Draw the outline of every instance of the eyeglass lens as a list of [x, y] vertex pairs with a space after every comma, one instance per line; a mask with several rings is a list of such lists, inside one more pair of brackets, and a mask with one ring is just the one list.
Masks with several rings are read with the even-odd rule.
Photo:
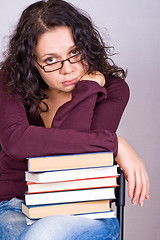
[[76, 63], [82, 60], [82, 56], [81, 54], [77, 54], [65, 60], [56, 62], [52, 64], [44, 66], [43, 69], [44, 67], [45, 72], [48, 72], [55, 71], [63, 67], [63, 63], [66, 61], [68, 61], [72, 64]]

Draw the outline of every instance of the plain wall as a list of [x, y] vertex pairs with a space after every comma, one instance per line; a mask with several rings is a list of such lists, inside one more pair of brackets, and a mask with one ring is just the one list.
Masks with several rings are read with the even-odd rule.
[[[158, 240], [160, 235], [160, 230], [159, 226], [160, 218], [160, 207], [159, 166], [159, 159], [160, 107], [160, 96], [159, 92], [160, 88], [159, 78], [160, 74], [160, 60], [159, 56], [160, 48], [160, 33], [159, 29], [160, 17], [159, 11], [160, 7], [160, 0], [133, 0], [135, 1], [121, 0], [68, 0], [72, 3], [88, 12], [95, 23], [99, 28], [106, 40], [115, 47], [115, 52], [120, 53], [113, 58], [119, 66], [128, 69], [128, 76], [126, 80], [130, 87], [131, 95], [130, 100], [122, 119], [119, 127], [118, 134], [127, 140], [140, 156], [143, 160], [149, 173], [151, 184], [150, 200], [146, 200], [143, 207], [137, 206], [132, 206], [126, 192], [125, 224], [125, 240], [139, 240], [143, 239], [148, 240], [153, 239]], [[1, 23], [0, 40], [0, 53], [2, 54], [8, 40], [7, 35], [12, 32], [13, 27], [14, 27], [23, 8], [36, 1], [32, 0], [6, 0], [0, 2], [0, 19]]]

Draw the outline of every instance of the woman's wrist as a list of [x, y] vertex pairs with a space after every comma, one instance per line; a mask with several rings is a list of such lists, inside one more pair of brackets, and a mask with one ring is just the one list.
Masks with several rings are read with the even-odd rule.
[[122, 155], [124, 150], [123, 151], [124, 147], [124, 141], [121, 137], [117, 136], [118, 142], [118, 149], [116, 159], [117, 162], [118, 160], [121, 156]]
[[97, 82], [102, 88], [105, 84], [105, 78], [103, 74], [101, 72], [97, 71], [96, 72], [88, 74], [89, 73], [87, 73], [81, 77], [80, 81], [83, 80], [88, 80]]

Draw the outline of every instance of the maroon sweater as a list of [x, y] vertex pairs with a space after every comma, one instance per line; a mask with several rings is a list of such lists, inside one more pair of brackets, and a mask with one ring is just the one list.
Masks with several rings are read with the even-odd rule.
[[81, 153], [85, 152], [106, 151], [113, 151], [115, 157], [116, 156], [118, 148], [116, 132], [118, 125], [129, 98], [129, 88], [125, 81], [121, 79], [113, 77], [106, 78], [106, 84], [102, 89], [96, 82], [88, 81], [82, 81], [77, 84], [72, 96], [72, 100], [66, 103], [59, 108], [53, 120], [51, 128], [45, 128], [42, 120], [39, 114], [27, 117], [26, 111], [23, 102], [18, 94], [9, 94], [4, 91], [2, 83], [4, 79], [2, 71], [0, 74], [0, 144], [2, 148], [0, 155], [0, 165], [1, 169], [0, 186], [0, 201], [4, 200], [8, 200], [14, 197], [23, 199], [26, 188], [24, 172], [27, 170], [27, 165], [26, 158], [30, 157], [60, 154]]

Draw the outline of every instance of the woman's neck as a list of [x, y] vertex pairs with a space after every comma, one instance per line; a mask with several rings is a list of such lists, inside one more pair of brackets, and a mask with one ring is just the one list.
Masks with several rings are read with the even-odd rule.
[[46, 89], [46, 93], [49, 101], [54, 101], [59, 102], [64, 101], [68, 102], [67, 101], [71, 100], [72, 97], [72, 93], [70, 92], [65, 92], [52, 90], [48, 89], [47, 91]]
[[[48, 111], [46, 112], [41, 112], [41, 117], [46, 127], [51, 127], [53, 119], [57, 111], [62, 105], [71, 100], [72, 96], [72, 94], [71, 92], [67, 93], [61, 92], [56, 92], [56, 93], [52, 91], [46, 91], [46, 92], [48, 98], [42, 101], [48, 106]], [[41, 104], [42, 110], [45, 106], [44, 104]]]
[[71, 100], [72, 96], [72, 93], [70, 92], [64, 92], [48, 90], [47, 92], [46, 90], [47, 97], [48, 97], [46, 101], [47, 104], [49, 108], [55, 106], [56, 109], [57, 107], [57, 109], [65, 103]]

